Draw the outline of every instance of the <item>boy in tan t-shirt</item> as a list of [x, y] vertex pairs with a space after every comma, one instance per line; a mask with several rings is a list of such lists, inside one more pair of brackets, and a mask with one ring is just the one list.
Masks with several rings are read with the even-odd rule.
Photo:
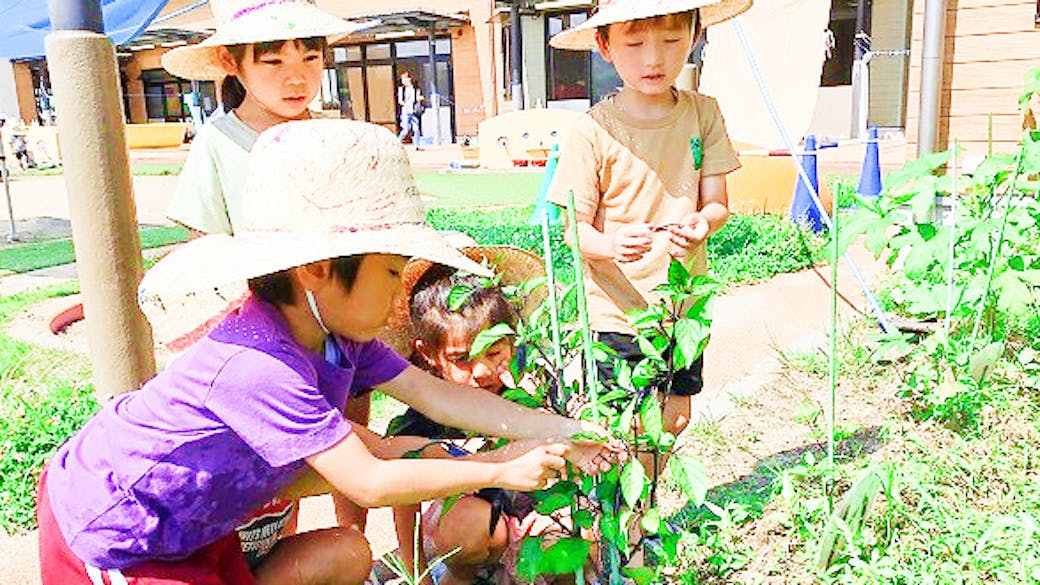
[[[695, 274], [706, 274], [705, 239], [724, 225], [729, 216], [725, 175], [740, 167], [715, 99], [674, 88], [674, 82], [687, 62], [693, 43], [704, 27], [735, 16], [750, 6], [750, 0], [686, 0], [603, 0], [591, 19], [554, 37], [550, 43], [557, 48], [585, 50], [597, 46], [604, 59], [614, 65], [625, 86], [599, 103], [577, 122], [563, 148], [548, 200], [566, 208], [570, 189], [574, 191], [580, 248], [583, 255], [591, 326], [599, 340], [608, 344], [633, 365], [643, 359], [625, 315], [658, 300], [652, 289], [666, 282], [670, 259], [678, 258]], [[703, 389], [701, 358], [690, 368], [675, 374], [671, 394], [663, 399], [665, 429], [676, 435], [689, 423], [691, 396]], [[612, 377], [612, 367], [600, 374]]]

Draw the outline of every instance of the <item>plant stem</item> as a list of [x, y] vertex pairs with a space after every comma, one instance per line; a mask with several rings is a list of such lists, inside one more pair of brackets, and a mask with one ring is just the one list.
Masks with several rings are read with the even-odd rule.
[[585, 384], [593, 410], [593, 421], [598, 424], [600, 420], [600, 411], [598, 401], [598, 382], [592, 348], [592, 338], [587, 305], [583, 265], [583, 258], [580, 246], [579, 235], [576, 214], [576, 207], [573, 189], [568, 191], [568, 222], [572, 237], [574, 261], [575, 279], [577, 290], [577, 304], [582, 334], [583, 345]]
[[552, 252], [552, 245], [550, 235], [549, 214], [543, 212], [541, 222], [545, 266], [546, 273], [551, 325], [551, 337], [553, 345], [553, 366], [556, 376], [557, 393], [558, 401], [557, 408], [561, 414], [565, 414], [567, 401], [566, 390], [563, 377], [563, 362], [561, 344], [561, 337], [559, 309], [556, 292], [556, 282]]
[[831, 233], [833, 249], [833, 257], [831, 263], [831, 312], [830, 333], [829, 386], [828, 439], [827, 451], [828, 465], [832, 470], [835, 464], [834, 458], [835, 454], [836, 391], [837, 381], [837, 362], [838, 296], [839, 228], [839, 214], [835, 213], [832, 218]]
[[1004, 196], [1005, 202], [1004, 214], [997, 241], [992, 247], [992, 253], [989, 260], [986, 283], [982, 299], [977, 311], [972, 331], [971, 343], [968, 348], [968, 352], [973, 352], [976, 346], [978, 335], [980, 331], [982, 316], [988, 310], [989, 296], [995, 271], [995, 267], [1002, 247], [1006, 228], [1012, 205], [1009, 198], [1016, 184], [1022, 170], [1024, 148], [1020, 146], [1016, 159], [1015, 170]]
[[950, 198], [951, 211], [949, 221], [950, 231], [951, 229], [948, 253], [947, 294], [945, 316], [945, 331], [946, 343], [949, 343], [952, 324], [952, 316], [954, 309], [954, 286], [955, 252], [957, 237], [957, 229], [956, 214], [958, 202], [958, 168], [957, 163], [958, 145], [955, 138], [953, 144], [951, 163], [951, 176], [952, 180]]

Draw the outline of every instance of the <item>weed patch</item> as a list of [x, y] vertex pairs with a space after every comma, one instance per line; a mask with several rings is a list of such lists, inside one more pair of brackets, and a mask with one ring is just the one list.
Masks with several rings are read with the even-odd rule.
[[[87, 359], [61, 352], [42, 350], [13, 339], [0, 331], [0, 385], [4, 390], [0, 398], [0, 531], [11, 533], [32, 528], [35, 524], [34, 511], [36, 478], [43, 464], [64, 441], [78, 430], [97, 408], [89, 382]], [[0, 327], [25, 308], [44, 299], [76, 293], [76, 284], [65, 284], [0, 299]]]

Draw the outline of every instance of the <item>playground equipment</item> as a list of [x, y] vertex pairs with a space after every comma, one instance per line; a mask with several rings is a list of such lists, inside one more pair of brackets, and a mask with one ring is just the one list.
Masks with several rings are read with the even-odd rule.
[[492, 117], [480, 123], [478, 129], [478, 142], [480, 146], [480, 166], [489, 169], [510, 169], [518, 167], [544, 166], [548, 163], [550, 151], [562, 141], [581, 114], [576, 112], [563, 110], [539, 108], [508, 113]]

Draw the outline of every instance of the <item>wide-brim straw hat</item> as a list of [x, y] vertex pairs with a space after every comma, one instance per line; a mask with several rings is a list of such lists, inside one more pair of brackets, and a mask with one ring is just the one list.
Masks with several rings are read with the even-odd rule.
[[[393, 307], [384, 334], [379, 338], [406, 358], [410, 356], [417, 335], [412, 325], [411, 300], [417, 286], [425, 286], [450, 274], [450, 270], [436, 270], [434, 264], [424, 259], [415, 259], [408, 263], [402, 273], [403, 293]], [[546, 276], [542, 258], [530, 252], [511, 246], [474, 246], [462, 248], [460, 252], [473, 261], [493, 271], [501, 286], [515, 286]], [[544, 286], [538, 288], [525, 299], [520, 311], [522, 315], [529, 315], [547, 296]]]
[[728, 20], [748, 10], [752, 4], [752, 0], [600, 0], [594, 14], [578, 26], [565, 30], [553, 36], [550, 41], [551, 46], [558, 49], [585, 51], [597, 49], [596, 32], [599, 27], [617, 23], [646, 19], [672, 14], [678, 14], [698, 10], [701, 24], [705, 28]]
[[334, 41], [362, 29], [367, 25], [347, 21], [316, 8], [312, 0], [211, 0], [210, 4], [217, 24], [216, 32], [201, 43], [180, 47], [166, 53], [162, 57], [162, 65], [170, 73], [181, 78], [193, 80], [218, 80], [227, 76], [218, 59], [218, 47], [319, 37]]
[[196, 293], [336, 257], [379, 253], [419, 258], [489, 277], [491, 271], [462, 254], [427, 223], [404, 147], [390, 131], [380, 126], [348, 120], [309, 120], [280, 124], [262, 133], [249, 156], [242, 219], [234, 235], [207, 235], [177, 247], [145, 274], [138, 292], [142, 303]]

